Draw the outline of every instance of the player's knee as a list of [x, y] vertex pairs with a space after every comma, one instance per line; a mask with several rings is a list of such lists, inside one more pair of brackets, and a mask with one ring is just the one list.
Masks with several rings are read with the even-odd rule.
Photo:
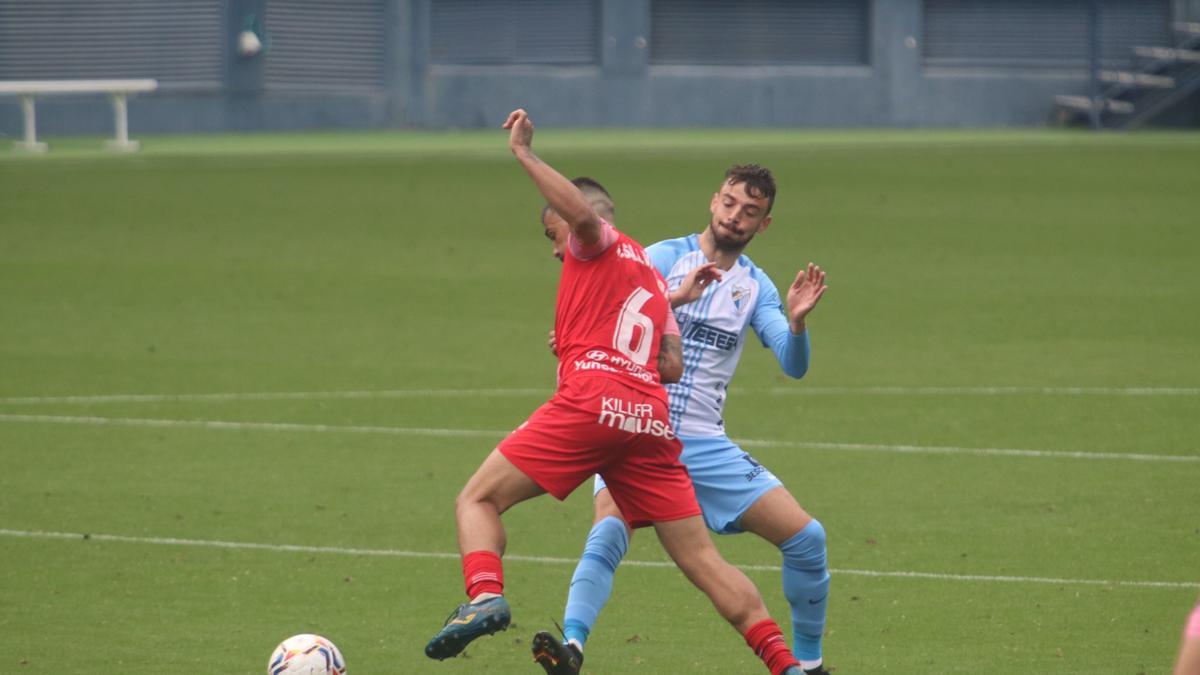
[[620, 518], [609, 516], [596, 523], [589, 534], [585, 548], [584, 557], [598, 561], [614, 571], [628, 550], [628, 536], [625, 524]]
[[812, 519], [804, 528], [780, 545], [780, 549], [783, 555], [785, 565], [800, 570], [824, 570], [827, 566], [826, 532], [821, 523], [816, 519]]
[[489, 504], [488, 495], [477, 487], [469, 483], [457, 496], [455, 502], [455, 510], [457, 514], [469, 513]]
[[599, 523], [607, 518], [614, 517], [622, 520], [623, 516], [612, 497], [609, 490], [603, 489], [594, 497], [594, 513], [595, 511], [594, 523]]
[[460, 517], [466, 512], [470, 510], [471, 506], [477, 502], [464, 490], [457, 495], [455, 501], [455, 513]]

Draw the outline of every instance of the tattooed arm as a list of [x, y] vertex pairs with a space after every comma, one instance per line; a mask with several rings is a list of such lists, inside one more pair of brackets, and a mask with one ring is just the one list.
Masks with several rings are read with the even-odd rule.
[[660, 344], [657, 366], [662, 383], [666, 384], [678, 382], [682, 375], [683, 369], [681, 339], [680, 335], [663, 334]]

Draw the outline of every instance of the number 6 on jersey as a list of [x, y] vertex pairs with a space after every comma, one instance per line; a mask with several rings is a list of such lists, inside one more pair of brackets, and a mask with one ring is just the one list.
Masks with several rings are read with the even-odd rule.
[[651, 350], [654, 327], [652, 319], [639, 311], [652, 296], [651, 292], [639, 286], [626, 299], [621, 309], [613, 339], [614, 348], [637, 364], [643, 366], [648, 363]]

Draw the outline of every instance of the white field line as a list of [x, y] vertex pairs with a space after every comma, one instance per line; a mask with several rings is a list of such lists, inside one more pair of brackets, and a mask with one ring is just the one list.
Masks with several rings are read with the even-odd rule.
[[0, 397], [0, 404], [109, 403], [144, 402], [196, 402], [359, 399], [414, 398], [452, 398], [549, 396], [553, 390], [548, 388], [482, 388], [478, 389], [418, 389], [396, 390], [358, 390], [291, 392], [265, 392], [174, 394], [124, 394]]
[[867, 387], [811, 387], [797, 386], [739, 390], [746, 393], [760, 392], [775, 395], [897, 395], [901, 396], [918, 395], [962, 395], [985, 396], [1020, 395], [1082, 396], [1200, 396], [1200, 388], [1190, 387], [987, 387], [889, 387], [885, 386]]
[[1167, 455], [1140, 453], [1111, 453], [1080, 451], [1061, 451], [1025, 449], [898, 445], [765, 440], [753, 439], [734, 439], [739, 445], [750, 448], [791, 447], [844, 451], [881, 452], [908, 454], [941, 454], [1046, 458], [1096, 460], [1113, 460], [1190, 463], [1200, 463], [1200, 453], [1187, 455]]
[[0, 414], [0, 422], [16, 422], [87, 425], [168, 428], [182, 428], [292, 432], [388, 434], [395, 435], [502, 438], [507, 435], [508, 431], [371, 426], [307, 424], [264, 422], [246, 422], [211, 420], [182, 420], [143, 418], [116, 418], [88, 416], [29, 415], [15, 414]]
[[[309, 433], [349, 433], [472, 438], [504, 438], [510, 431], [437, 428], [309, 424], [269, 422], [248, 422], [213, 420], [194, 420], [15, 414], [0, 414], [0, 422], [161, 428], [181, 428]], [[824, 450], [918, 454], [995, 456], [1095, 460], [1113, 460], [1180, 463], [1200, 463], [1200, 453], [1181, 455], [1166, 455], [1135, 453], [1115, 453], [1014, 449], [842, 443], [748, 439], [735, 438], [734, 441], [746, 447], [791, 447]]]
[[[0, 536], [14, 538], [48, 539], [197, 547], [243, 550], [358, 556], [433, 559], [459, 559], [459, 553], [411, 551], [388, 549], [369, 549], [205, 540], [59, 532], [0, 529]], [[970, 575], [932, 573], [909, 571], [885, 571], [846, 569], [831, 569], [831, 574], [885, 578], [905, 578], [968, 582], [1018, 583], [1183, 589], [1200, 589], [1200, 582], [1076, 579], [1026, 576]], [[578, 562], [576, 558], [506, 555], [505, 559], [511, 562], [572, 566]], [[671, 562], [624, 560], [622, 566], [645, 568], [675, 568]], [[766, 572], [780, 572], [780, 566], [762, 565], [737, 565], [743, 571]]]
[[[244, 392], [173, 394], [120, 394], [0, 397], [0, 404], [63, 404], [251, 401], [416, 398], [526, 397], [549, 396], [553, 391], [548, 388], [480, 388], [476, 389], [423, 389], [286, 392]], [[970, 395], [975, 396], [1037, 395], [1064, 396], [1200, 396], [1200, 388], [1185, 387], [818, 387], [796, 386], [795, 387], [733, 388], [730, 393], [741, 395], [759, 394], [808, 396], [837, 395], [914, 396]]]

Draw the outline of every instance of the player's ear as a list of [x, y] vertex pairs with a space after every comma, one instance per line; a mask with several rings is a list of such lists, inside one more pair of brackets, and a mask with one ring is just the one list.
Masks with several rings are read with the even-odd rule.
[[758, 227], [756, 233], [761, 233], [765, 231], [768, 227], [772, 220], [772, 216], [768, 214], [768, 215], [764, 217], [762, 221]]

